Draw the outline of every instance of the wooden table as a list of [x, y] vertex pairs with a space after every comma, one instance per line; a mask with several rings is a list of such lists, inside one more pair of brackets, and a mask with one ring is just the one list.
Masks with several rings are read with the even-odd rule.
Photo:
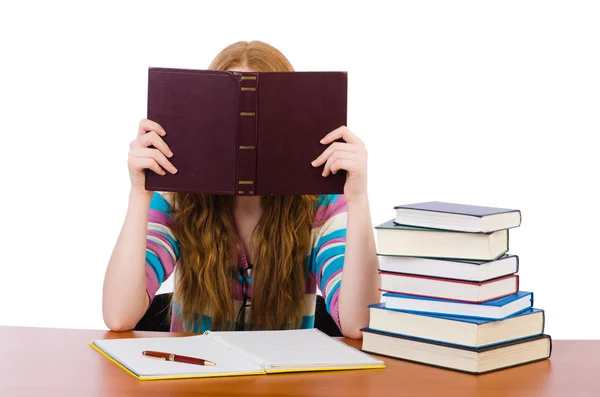
[[[16, 327], [0, 327], [0, 397], [24, 396], [65, 397], [124, 396], [234, 396], [376, 396], [380, 397], [403, 396], [425, 397], [432, 396], [454, 396], [458, 397], [481, 396], [489, 397], [502, 396], [527, 396], [600, 397], [600, 341], [555, 341], [551, 359], [507, 370], [476, 376], [385, 358], [387, 369], [339, 371], [335, 372], [280, 374], [274, 375], [155, 381], [139, 381], [88, 346], [90, 339], [163, 336], [167, 334], [146, 332], [118, 333], [102, 331]], [[360, 347], [360, 341], [343, 340], [356, 347]]]

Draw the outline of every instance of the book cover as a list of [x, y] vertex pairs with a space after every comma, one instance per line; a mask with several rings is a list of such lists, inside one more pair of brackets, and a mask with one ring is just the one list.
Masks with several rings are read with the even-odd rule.
[[395, 206], [394, 209], [404, 209], [452, 214], [463, 215], [481, 218], [486, 216], [512, 212], [520, 213], [520, 210], [514, 209], [492, 207], [453, 203], [436, 201], [426, 202]]
[[426, 341], [411, 336], [397, 335], [367, 327], [362, 329], [363, 335], [363, 343], [362, 350], [367, 353], [374, 354], [415, 363], [472, 374], [483, 374], [528, 364], [550, 358], [552, 354], [552, 337], [546, 333], [517, 339], [485, 347], [473, 347], [459, 346], [442, 342], [432, 341]]
[[404, 256], [430, 258], [450, 258], [458, 260], [474, 260], [489, 261], [498, 259], [509, 251], [510, 240], [509, 235], [509, 230], [505, 229], [489, 233], [473, 233], [467, 232], [398, 225], [392, 219], [374, 227], [376, 234], [377, 254], [388, 256]]
[[409, 226], [426, 227], [436, 229], [460, 231], [474, 233], [488, 233], [500, 230], [515, 228], [521, 226], [522, 216], [521, 211], [517, 209], [502, 208], [434, 201], [395, 206], [396, 214], [395, 224]]
[[415, 337], [424, 341], [437, 341], [459, 346], [474, 347], [486, 346], [530, 336], [543, 334], [545, 326], [545, 310], [534, 308], [529, 308], [502, 319], [488, 319], [444, 314], [424, 313], [418, 313], [388, 308], [383, 304], [370, 305], [370, 328], [398, 335]]
[[311, 194], [342, 194], [346, 176], [343, 170], [325, 178], [321, 176], [322, 167], [313, 167], [310, 163], [328, 147], [319, 142], [326, 134], [347, 123], [347, 72], [260, 72], [248, 73], [224, 71], [163, 68], [149, 68], [147, 118], [160, 124], [168, 134], [163, 138], [174, 154], [170, 160], [179, 171], [175, 174], [159, 175], [151, 171], [146, 171], [146, 190], [235, 195], [288, 195]]
[[499, 320], [503, 319], [527, 309], [532, 308], [534, 304], [534, 296], [532, 292], [522, 291], [517, 292], [517, 293], [497, 299], [481, 303], [472, 303], [442, 299], [425, 297], [403, 294], [391, 293], [387, 292], [382, 295], [385, 301], [384, 308], [416, 313], [424, 313], [445, 316], [443, 315], [469, 317], [493, 320]]
[[[433, 317], [449, 321], [463, 322], [478, 325], [490, 323], [503, 320], [470, 317], [453, 315], [436, 313], [414, 313], [406, 311], [388, 308], [382, 301], [381, 303], [369, 305], [369, 308], [407, 313], [419, 316]], [[536, 308], [528, 308], [506, 318], [512, 318], [530, 315], [537, 313], [544, 313], [544, 310]]]
[[[481, 303], [497, 299], [511, 295], [519, 291], [519, 275], [515, 274], [481, 282], [447, 279], [435, 277], [403, 274], [378, 271], [382, 276], [382, 280], [380, 290], [383, 292], [400, 293], [408, 295], [430, 298], [445, 299], [470, 303]], [[490, 296], [481, 296], [481, 289], [489, 286], [501, 286], [498, 289], [494, 288], [494, 293]], [[463, 286], [467, 288], [460, 288]]]
[[518, 255], [505, 254], [494, 260], [465, 260], [449, 258], [434, 258], [406, 256], [385, 255], [378, 253], [381, 271], [393, 273], [436, 277], [455, 280], [485, 282], [493, 279], [518, 273], [520, 261]]

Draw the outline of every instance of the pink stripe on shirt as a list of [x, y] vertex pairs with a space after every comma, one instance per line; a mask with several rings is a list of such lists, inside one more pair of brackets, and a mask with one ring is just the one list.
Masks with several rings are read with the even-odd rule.
[[343, 196], [339, 196], [333, 204], [323, 205], [319, 206], [319, 207], [315, 213], [315, 221], [320, 221], [327, 220], [337, 215], [342, 213], [347, 212], [347, 204]]
[[169, 247], [175, 252], [173, 245], [170, 242], [162, 233], [154, 230], [148, 230], [147, 234], [150, 236], [152, 236], [162, 241], [165, 245]]
[[147, 240], [146, 245], [149, 250], [157, 255], [162, 265], [165, 275], [165, 281], [174, 269], [174, 263], [168, 251], [159, 245], [152, 241]]
[[158, 280], [154, 271], [150, 265], [146, 263], [146, 288], [150, 301], [152, 301], [156, 293], [160, 287]]
[[165, 226], [169, 226], [171, 221], [171, 217], [170, 219], [166, 214], [156, 210], [150, 208], [148, 216], [148, 221], [151, 222], [155, 223], [159, 223]]

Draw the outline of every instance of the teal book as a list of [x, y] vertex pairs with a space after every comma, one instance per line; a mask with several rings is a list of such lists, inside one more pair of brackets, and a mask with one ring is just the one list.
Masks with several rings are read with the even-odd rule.
[[398, 335], [416, 338], [426, 341], [431, 341], [472, 348], [479, 348], [543, 334], [545, 326], [545, 313], [542, 309], [529, 308], [500, 320], [431, 313], [417, 313], [388, 308], [384, 302], [370, 306], [370, 320], [369, 327], [380, 331]]
[[550, 358], [552, 350], [552, 338], [546, 334], [542, 334], [484, 347], [475, 348], [455, 345], [433, 341], [426, 341], [421, 339], [382, 332], [371, 328], [362, 329], [363, 335], [362, 350], [367, 353], [376, 354], [406, 361], [477, 375], [524, 365], [544, 360]]
[[473, 303], [434, 298], [415, 296], [406, 294], [384, 293], [383, 296], [386, 308], [409, 312], [430, 314], [437, 315], [447, 315], [469, 317], [496, 320], [504, 319], [522, 311], [533, 307], [533, 292], [520, 291], [514, 294], [482, 303]]

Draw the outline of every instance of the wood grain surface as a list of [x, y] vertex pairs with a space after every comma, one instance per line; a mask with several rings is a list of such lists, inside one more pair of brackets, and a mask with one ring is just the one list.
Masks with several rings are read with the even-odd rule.
[[[0, 397], [56, 396], [101, 397], [114, 396], [212, 396], [355, 396], [404, 397], [451, 396], [460, 397], [481, 396], [485, 397], [522, 396], [600, 397], [600, 340], [554, 340], [551, 359], [519, 367], [477, 376], [386, 358], [387, 369], [378, 369], [215, 378], [149, 381], [139, 381], [87, 345], [93, 339], [133, 337], [151, 337], [183, 334], [136, 332], [117, 333], [105, 331], [0, 326]], [[361, 341], [342, 339], [347, 343], [360, 349]]]

